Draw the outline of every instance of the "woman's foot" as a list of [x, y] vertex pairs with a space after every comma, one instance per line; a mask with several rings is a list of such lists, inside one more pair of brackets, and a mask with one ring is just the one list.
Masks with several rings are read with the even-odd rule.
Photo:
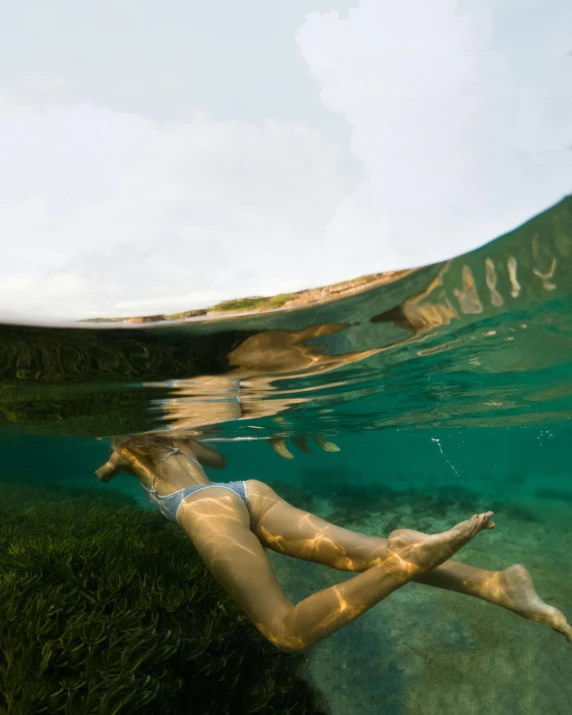
[[490, 511], [482, 514], [475, 515], [470, 519], [460, 523], [448, 531], [434, 535], [429, 535], [414, 531], [403, 529], [392, 532], [388, 538], [385, 558], [381, 564], [384, 569], [405, 580], [409, 580], [421, 573], [434, 568], [448, 559], [477, 535], [482, 530], [494, 528], [495, 524], [490, 520], [494, 513]]
[[498, 594], [495, 594], [494, 602], [510, 610], [527, 619], [546, 624], [564, 635], [572, 643], [572, 627], [568, 624], [565, 616], [557, 609], [544, 603], [536, 592], [530, 575], [526, 568], [517, 564], [498, 572]]

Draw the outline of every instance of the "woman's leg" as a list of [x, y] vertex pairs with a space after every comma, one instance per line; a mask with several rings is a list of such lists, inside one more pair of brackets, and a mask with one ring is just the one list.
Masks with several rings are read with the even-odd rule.
[[[253, 523], [253, 529], [265, 547], [296, 558], [324, 564], [341, 571], [362, 572], [382, 562], [386, 555], [387, 539], [365, 535], [334, 525], [321, 518], [292, 506], [279, 497], [271, 488], [260, 482], [252, 482], [253, 501], [261, 516]], [[490, 571], [453, 561], [447, 561], [441, 565], [412, 579], [420, 583], [476, 597], [501, 606], [531, 620], [545, 623], [566, 635], [568, 639], [572, 639], [572, 629], [561, 612], [543, 602], [536, 592], [529, 574], [523, 566], [515, 565], [501, 571]]]
[[442, 534], [429, 536], [406, 530], [395, 531], [388, 540], [385, 558], [378, 564], [349, 580], [316, 593], [293, 606], [277, 582], [261, 543], [250, 529], [250, 516], [237, 496], [224, 489], [211, 488], [209, 496], [200, 492], [186, 500], [181, 506], [179, 521], [192, 540], [202, 558], [215, 577], [263, 635], [282, 650], [293, 652], [304, 649], [343, 627], [409, 581], [415, 575], [440, 563], [474, 537], [480, 530], [491, 527], [491, 513], [477, 515]]

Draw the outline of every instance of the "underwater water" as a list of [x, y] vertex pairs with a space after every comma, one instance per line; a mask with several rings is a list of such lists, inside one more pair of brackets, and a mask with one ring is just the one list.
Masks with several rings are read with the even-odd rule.
[[[0, 712], [146, 713], [183, 712], [229, 712], [431, 715], [439, 713], [567, 713], [572, 695], [570, 648], [561, 634], [480, 599], [412, 582], [333, 635], [296, 657], [274, 651], [220, 593], [175, 527], [154, 510], [136, 481], [125, 474], [103, 485], [93, 473], [109, 457], [111, 436], [158, 430], [209, 440], [229, 461], [223, 477], [208, 473], [213, 480], [264, 480], [291, 503], [349, 529], [384, 537], [397, 527], [437, 533], [479, 511], [494, 510], [497, 529], [480, 535], [459, 553], [458, 560], [495, 571], [520, 562], [529, 569], [541, 598], [572, 616], [571, 550], [572, 483], [570, 477], [572, 394], [572, 202], [571, 196], [521, 227], [475, 251], [446, 262], [400, 273], [367, 289], [302, 308], [155, 324], [0, 325], [0, 494]], [[270, 561], [289, 598], [294, 602], [354, 575], [269, 552]], [[310, 436], [332, 440], [340, 451], [325, 452]]]

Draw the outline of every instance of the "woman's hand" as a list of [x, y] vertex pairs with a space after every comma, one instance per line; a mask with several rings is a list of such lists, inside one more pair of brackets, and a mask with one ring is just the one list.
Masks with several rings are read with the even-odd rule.
[[126, 472], [132, 474], [133, 476], [137, 476], [135, 469], [134, 458], [130, 459], [128, 453], [126, 452], [114, 450], [111, 456], [107, 462], [95, 471], [98, 478], [103, 482], [108, 482], [121, 472]]

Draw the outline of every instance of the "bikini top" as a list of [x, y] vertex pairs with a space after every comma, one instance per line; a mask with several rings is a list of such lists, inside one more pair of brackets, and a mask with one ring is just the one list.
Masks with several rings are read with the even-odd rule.
[[[168, 458], [178, 453], [182, 454], [186, 456], [200, 466], [199, 461], [195, 457], [184, 452], [177, 447], [173, 446], [171, 450], [161, 461], [159, 466], [162, 466]], [[143, 485], [141, 486], [149, 493], [151, 501], [155, 501], [151, 497], [154, 496], [157, 500], [166, 499], [170, 495], [162, 496], [157, 493], [155, 488], [156, 474], [154, 472], [151, 488], [149, 489]], [[177, 491], [172, 494], [178, 493]]]

